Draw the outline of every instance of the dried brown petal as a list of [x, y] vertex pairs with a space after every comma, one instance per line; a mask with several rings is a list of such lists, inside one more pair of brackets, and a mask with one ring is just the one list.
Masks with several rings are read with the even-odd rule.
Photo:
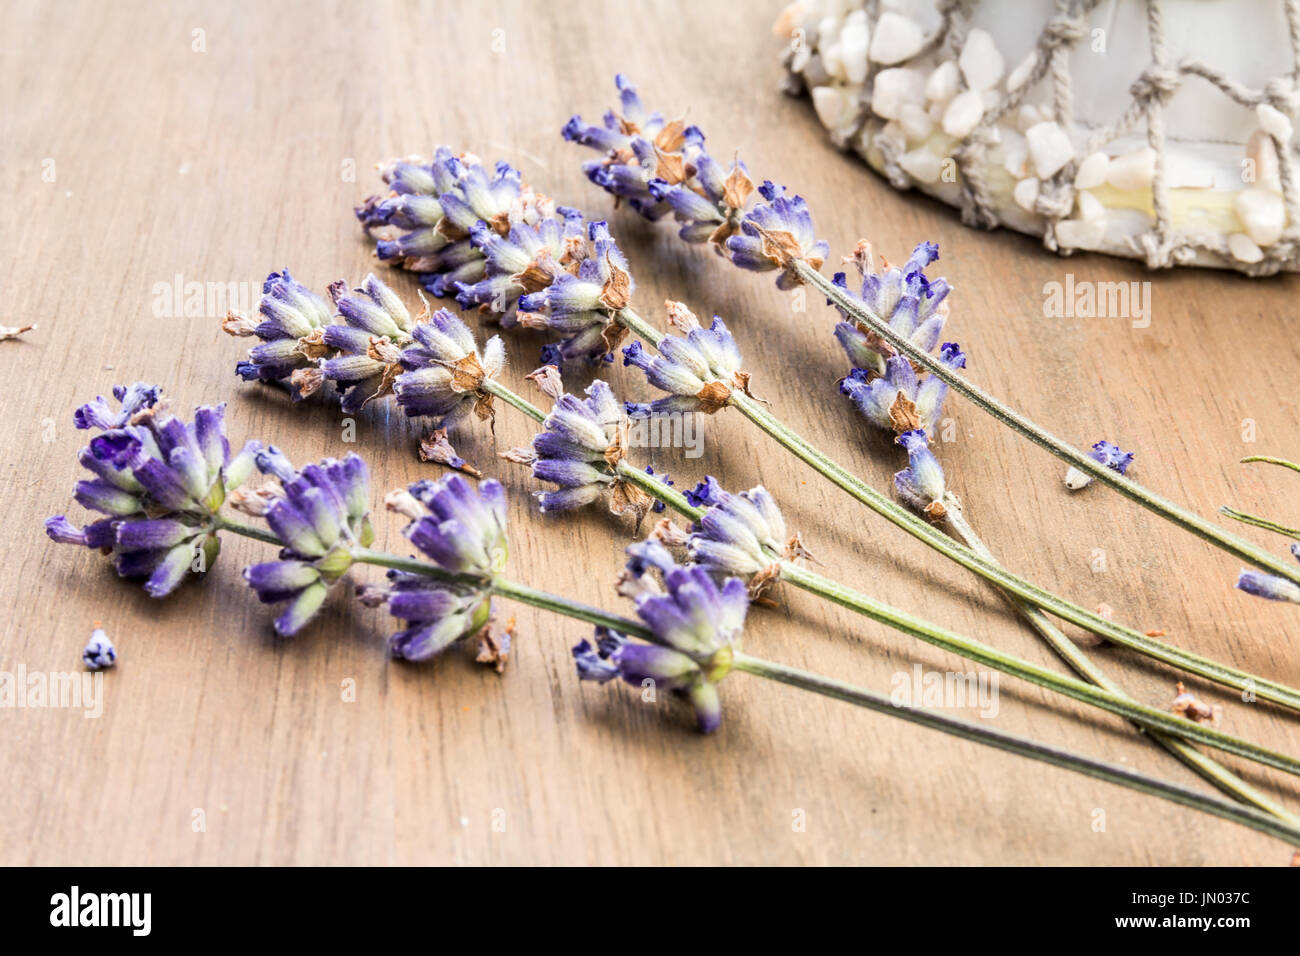
[[730, 400], [731, 390], [727, 385], [719, 381], [712, 381], [707, 383], [695, 394], [700, 403], [700, 410], [706, 414], [713, 414], [726, 407]]
[[602, 331], [602, 340], [606, 348], [606, 354], [613, 353], [628, 335], [628, 330], [620, 322], [612, 321], [605, 325]]
[[732, 169], [725, 180], [723, 190], [723, 202], [732, 209], [740, 209], [744, 207], [755, 187], [753, 182], [745, 171], [737, 164]]
[[631, 278], [629, 274], [612, 261], [611, 257], [606, 253], [606, 262], [610, 270], [610, 276], [602, 289], [599, 301], [608, 308], [616, 312], [626, 308], [630, 301], [631, 287]]
[[888, 410], [893, 429], [899, 434], [920, 428], [920, 420], [916, 405], [910, 398], [900, 391]]
[[780, 581], [781, 568], [779, 563], [775, 562], [755, 573], [748, 583], [749, 598], [751, 602], [770, 607], [778, 607], [779, 603], [768, 596], [768, 592]]
[[559, 369], [554, 365], [547, 364], [537, 369], [525, 376], [526, 380], [533, 382], [534, 386], [545, 395], [553, 400], [558, 400], [563, 394], [564, 388]]
[[297, 340], [295, 350], [309, 359], [314, 361], [318, 359], [326, 357], [331, 354], [332, 349], [324, 343], [324, 328], [318, 328], [311, 331], [308, 335]]
[[[240, 312], [231, 309], [222, 321], [222, 329], [228, 334], [238, 337], [246, 337], [254, 335], [259, 323]], [[22, 329], [12, 330], [0, 326], [0, 334], [11, 332], [16, 334], [34, 327], [28, 326]], [[3, 337], [13, 337], [8, 334]]]
[[422, 461], [432, 462], [450, 467], [475, 477], [482, 477], [482, 473], [459, 456], [447, 437], [446, 428], [438, 428], [420, 440], [419, 455]]
[[291, 374], [289, 380], [290, 384], [297, 392], [300, 397], [305, 398], [314, 394], [323, 386], [325, 379], [323, 370], [317, 367], [295, 369]]
[[452, 377], [451, 388], [456, 392], [477, 391], [482, 385], [486, 375], [477, 355], [471, 352], [452, 365]]
[[512, 616], [503, 624], [498, 623], [494, 617], [489, 618], [488, 623], [478, 632], [476, 662], [489, 665], [499, 674], [504, 672], [516, 628], [516, 618]]
[[621, 516], [630, 513], [635, 517], [637, 531], [652, 506], [654, 499], [646, 492], [639, 487], [622, 480], [616, 480], [613, 484], [609, 507], [612, 514]]
[[694, 313], [682, 302], [669, 299], [664, 304], [669, 326], [674, 327], [686, 334], [702, 327]]

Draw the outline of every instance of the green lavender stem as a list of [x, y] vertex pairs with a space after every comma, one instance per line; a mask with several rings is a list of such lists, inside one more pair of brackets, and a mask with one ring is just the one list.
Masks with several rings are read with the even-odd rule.
[[1180, 527], [1257, 567], [1300, 584], [1300, 568], [1231, 533], [1109, 468], [1038, 426], [1016, 411], [974, 385], [902, 336], [863, 303], [804, 262], [796, 261], [794, 267], [800, 278], [820, 292], [851, 316], [869, 327], [904, 356], [944, 382], [983, 411], [1057, 457]]
[[1221, 506], [1219, 510], [1221, 514], [1243, 523], [1274, 532], [1296, 540], [1300, 540], [1300, 529], [1292, 528], [1264, 518], [1235, 510], [1227, 506]]
[[[1229, 794], [1299, 826], [1300, 818], [1216, 761], [1197, 750], [1187, 742], [1159, 731], [1150, 731], [1152, 739], [1214, 785]], [[1011, 605], [1060, 657], [1084, 679], [1114, 694], [1133, 700], [1129, 695], [1062, 632], [1043, 611], [999, 589]], [[946, 501], [948, 522], [955, 536], [966, 545], [990, 560], [995, 560], [991, 552], [971, 527], [958, 503], [949, 495]]]
[[1271, 456], [1249, 456], [1241, 459], [1240, 463], [1249, 463], [1258, 462], [1278, 465], [1295, 471], [1300, 472], [1300, 464], [1283, 459]]
[[263, 542], [279, 546], [281, 542], [278, 536], [268, 530], [234, 521], [216, 514], [213, 518], [213, 530], [224, 530]]

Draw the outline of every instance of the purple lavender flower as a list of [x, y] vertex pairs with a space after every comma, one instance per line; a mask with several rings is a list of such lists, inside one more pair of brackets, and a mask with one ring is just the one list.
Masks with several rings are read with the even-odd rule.
[[743, 163], [736, 160], [727, 172], [701, 148], [693, 152], [692, 179], [673, 182], [655, 178], [647, 184], [652, 197], [670, 206], [677, 221], [683, 223], [678, 236], [691, 243], [711, 242], [720, 246], [740, 229], [742, 215], [755, 188]]
[[96, 428], [102, 430], [117, 429], [129, 424], [132, 417], [143, 409], [152, 408], [159, 400], [162, 391], [159, 387], [137, 382], [130, 386], [113, 386], [112, 393], [120, 407], [115, 411], [102, 395], [78, 408], [74, 413], [74, 426], [78, 429]]
[[814, 269], [819, 269], [829, 253], [829, 243], [816, 238], [812, 219], [805, 200], [798, 196], [787, 198], [783, 187], [766, 180], [758, 189], [763, 201], [758, 203], [746, 213], [741, 222], [741, 234], [726, 239], [726, 247], [733, 263], [742, 268], [759, 272], [781, 269], [776, 285], [785, 291], [802, 284], [793, 265], [801, 260]]
[[583, 165], [584, 172], [593, 183], [620, 199], [626, 199], [634, 210], [649, 219], [658, 219], [674, 207], [654, 194], [650, 184], [656, 180], [666, 184], [681, 183], [695, 174], [692, 160], [703, 145], [703, 136], [698, 129], [679, 120], [667, 121], [660, 113], [646, 111], [635, 88], [625, 76], [619, 74], [614, 79], [620, 94], [620, 112], [607, 111], [600, 127], [588, 124], [575, 114], [561, 131], [565, 140], [589, 147], [606, 155]]
[[349, 293], [332, 286], [336, 307], [345, 322], [326, 325], [320, 331], [320, 340], [323, 345], [338, 352], [337, 356], [320, 361], [320, 368], [325, 378], [334, 381], [342, 394], [341, 405], [345, 414], [354, 414], [369, 402], [391, 392], [396, 378], [402, 370], [400, 362], [401, 350], [412, 343], [414, 320], [398, 295], [373, 274], [369, 274], [358, 288]]
[[341, 460], [328, 458], [295, 472], [274, 447], [258, 457], [259, 469], [283, 479], [283, 491], [266, 508], [263, 516], [284, 547], [278, 560], [251, 565], [242, 574], [264, 604], [288, 604], [274, 623], [277, 633], [285, 637], [296, 633], [318, 613], [331, 587], [351, 566], [353, 546], [367, 547], [374, 539], [369, 519], [369, 483], [367, 465], [354, 453]]
[[[1134, 453], [1125, 451], [1108, 441], [1103, 440], [1094, 444], [1087, 455], [1099, 463], [1123, 475], [1134, 459]], [[1065, 482], [1068, 489], [1075, 491], [1085, 487], [1093, 481], [1092, 477], [1072, 465], [1067, 471]]]
[[324, 382], [315, 361], [326, 351], [320, 348], [319, 330], [331, 321], [331, 310], [323, 299], [292, 278], [288, 270], [271, 273], [264, 283], [258, 309], [262, 320], [256, 321], [233, 311], [223, 320], [222, 328], [233, 336], [256, 336], [262, 342], [250, 350], [248, 359], [237, 364], [236, 373], [246, 381], [288, 383], [295, 402], [312, 393]]
[[[481, 632], [492, 623], [490, 588], [492, 577], [504, 568], [508, 552], [504, 490], [497, 481], [483, 481], [476, 490], [460, 475], [452, 475], [435, 482], [424, 480], [388, 497], [389, 507], [412, 519], [402, 533], [442, 571], [453, 577], [443, 580], [411, 572], [389, 571], [390, 587], [381, 590], [365, 589], [362, 598], [370, 603], [386, 602], [392, 615], [407, 622], [407, 626], [389, 637], [389, 651], [393, 656], [413, 661], [428, 660], [459, 640]], [[496, 659], [508, 652], [508, 646], [497, 648]]]
[[773, 497], [761, 485], [737, 494], [725, 491], [711, 475], [686, 494], [691, 505], [706, 510], [687, 538], [687, 554], [691, 563], [717, 575], [752, 577], [766, 572], [784, 557], [792, 557], [801, 548], [796, 539], [789, 536], [784, 518]]
[[[1290, 602], [1300, 604], [1300, 586], [1284, 578], [1253, 570], [1243, 569], [1235, 586], [1249, 594], [1269, 600]], [[1300, 543], [1293, 543], [1290, 549], [1293, 556], [1300, 560]]]
[[628, 304], [635, 287], [625, 258], [610, 233], [604, 221], [588, 223], [588, 240], [584, 249], [571, 252], [577, 269], [559, 273], [547, 288], [522, 296], [518, 301], [518, 322], [526, 327], [554, 331], [566, 336], [558, 348], [559, 357], [564, 361], [583, 360], [591, 364], [611, 353], [627, 332], [613, 317]]
[[447, 310], [438, 309], [425, 321], [418, 322], [411, 329], [412, 343], [400, 352], [400, 365], [404, 371], [392, 382], [397, 401], [408, 417], [434, 417], [436, 427], [442, 427], [455, 421], [471, 408], [478, 410], [481, 418], [491, 415], [491, 396], [480, 388], [485, 379], [497, 376], [505, 365], [504, 343], [495, 335], [480, 353], [471, 331], [461, 320]]
[[900, 498], [910, 507], [935, 521], [942, 519], [947, 513], [943, 500], [945, 493], [945, 477], [941, 466], [929, 448], [926, 432], [920, 429], [903, 432], [895, 440], [908, 452], [909, 466], [895, 474], [895, 486]]
[[721, 707], [716, 685], [730, 670], [749, 605], [748, 587], [738, 578], [728, 578], [720, 587], [705, 569], [673, 567], [663, 574], [664, 593], [643, 593], [636, 598], [636, 612], [654, 635], [656, 645], [631, 643], [622, 635], [605, 628], [597, 628], [595, 648], [585, 639], [572, 649], [579, 678], [604, 683], [617, 677], [637, 687], [651, 686], [685, 695], [693, 706], [700, 731], [710, 733], [721, 724]]
[[[506, 459], [531, 466], [535, 479], [558, 485], [558, 490], [535, 493], [543, 512], [571, 510], [597, 501], [608, 491], [617, 492], [611, 500], [611, 510], [619, 514], [635, 500], [638, 490], [621, 481], [614, 470], [626, 451], [628, 423], [623, 407], [604, 380], [596, 380], [587, 388], [585, 400], [566, 392], [559, 398], [534, 439], [531, 449], [519, 449], [503, 454]], [[639, 502], [644, 510], [650, 506], [648, 500]]]
[[704, 329], [693, 314], [682, 303], [668, 302], [673, 324], [687, 332], [685, 336], [668, 335], [657, 346], [657, 354], [650, 353], [637, 341], [624, 348], [624, 365], [634, 365], [643, 371], [650, 384], [668, 393], [668, 397], [649, 403], [628, 403], [627, 412], [635, 418], [700, 411], [711, 414], [726, 406], [733, 388], [748, 392], [749, 374], [741, 370], [741, 355], [738, 347], [722, 320], [716, 316], [708, 329]]
[[506, 329], [517, 324], [518, 299], [523, 295], [544, 290], [565, 270], [577, 253], [585, 247], [585, 230], [581, 213], [566, 207], [558, 207], [555, 215], [534, 225], [523, 223], [512, 226], [508, 234], [502, 237], [484, 221], [477, 222], [469, 230], [470, 241], [486, 258], [485, 276], [475, 283], [459, 282], [456, 299], [463, 309], [477, 306], [486, 315], [495, 316]]
[[504, 569], [508, 553], [506, 530], [506, 506], [504, 488], [495, 480], [483, 481], [475, 488], [461, 475], [449, 475], [437, 481], [423, 480], [410, 485], [407, 493], [423, 507], [417, 512], [405, 511], [413, 520], [403, 530], [404, 535], [442, 570], [452, 574], [481, 576], [487, 579]]
[[[158, 404], [151, 404], [131, 415], [129, 424], [104, 430], [79, 453], [79, 462], [95, 477], [78, 482], [73, 495], [81, 505], [106, 516], [78, 529], [62, 514], [46, 520], [46, 532], [54, 541], [79, 545], [111, 554], [120, 577], [145, 579], [145, 591], [155, 598], [171, 594], [191, 569], [201, 573], [215, 560], [219, 549], [216, 517], [229, 492], [238, 487], [251, 473], [259, 443], [251, 442], [233, 459], [224, 430], [224, 405], [197, 407], [193, 423], [185, 423]], [[124, 413], [113, 413], [101, 398], [79, 409], [73, 418], [79, 427], [100, 427], [123, 418]], [[158, 403], [158, 388], [137, 385], [130, 389], [114, 388], [125, 408], [147, 394], [149, 403]]]
[[[871, 369], [855, 368], [840, 384], [840, 391], [849, 397], [864, 416], [877, 427], [900, 434], [916, 429], [932, 432], [939, 418], [948, 389], [947, 384], [931, 374], [919, 379], [910, 361], [904, 357], [895, 355], [886, 362], [884, 376], [877, 376]], [[950, 369], [965, 368], [966, 357], [956, 343], [945, 343], [940, 349], [940, 361]]]
[[105, 632], [100, 626], [99, 622], [96, 622], [91, 636], [82, 653], [82, 660], [85, 667], [92, 671], [97, 671], [113, 667], [117, 659], [115, 648]]
[[478, 633], [488, 626], [493, 612], [491, 599], [480, 591], [448, 585], [442, 585], [423, 575], [398, 571], [389, 571], [390, 586], [382, 593], [391, 615], [406, 622], [406, 626], [388, 637], [388, 648], [391, 656], [415, 662], [430, 660], [455, 643]]
[[460, 284], [475, 284], [483, 278], [486, 264], [482, 251], [470, 240], [471, 230], [480, 220], [502, 237], [516, 224], [535, 225], [555, 215], [554, 202], [530, 189], [516, 169], [500, 161], [490, 170], [473, 154], [454, 155], [447, 147], [439, 147], [428, 165], [417, 161], [393, 162], [380, 171], [391, 192], [387, 198], [369, 197], [355, 212], [367, 231], [380, 230], [375, 252], [380, 259], [394, 261], [409, 271], [418, 272], [425, 289], [440, 297], [456, 293]]
[[[870, 245], [864, 240], [859, 243], [853, 257], [862, 280], [860, 298], [865, 306], [918, 348], [929, 353], [938, 342], [948, 313], [946, 300], [951, 288], [944, 278], [928, 279], [923, 270], [938, 258], [938, 245], [932, 242], [919, 243], [903, 267], [889, 267], [882, 258], [882, 271], [876, 272]], [[837, 325], [835, 334], [853, 366], [884, 375], [886, 361], [896, 354], [896, 350], [869, 329], [862, 328], [840, 309], [846, 320]], [[836, 273], [833, 282], [848, 291], [845, 273]]]

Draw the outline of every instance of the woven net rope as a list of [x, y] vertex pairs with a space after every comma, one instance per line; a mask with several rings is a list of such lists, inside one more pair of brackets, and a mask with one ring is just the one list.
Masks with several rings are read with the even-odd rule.
[[917, 188], [959, 208], [966, 224], [988, 228], [1003, 225], [1038, 236], [1053, 251], [1093, 250], [1143, 259], [1151, 268], [1191, 265], [1231, 268], [1253, 276], [1297, 270], [1300, 223], [1293, 141], [1300, 72], [1300, 0], [824, 0], [803, 0], [786, 8], [774, 29], [790, 41], [784, 55], [789, 93], [807, 93], [836, 145], [855, 151], [899, 189]]

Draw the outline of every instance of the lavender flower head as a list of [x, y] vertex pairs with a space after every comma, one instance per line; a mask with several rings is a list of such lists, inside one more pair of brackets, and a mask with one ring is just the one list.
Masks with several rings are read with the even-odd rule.
[[355, 414], [366, 404], [391, 392], [396, 378], [402, 371], [401, 350], [412, 343], [415, 321], [397, 294], [373, 274], [369, 274], [358, 288], [347, 293], [339, 282], [330, 288], [336, 307], [344, 322], [327, 325], [317, 331], [311, 341], [327, 350], [337, 350], [337, 355], [320, 361], [320, 370], [324, 377], [334, 382], [341, 392], [341, 407], [346, 414]]
[[667, 121], [661, 113], [647, 111], [635, 88], [623, 74], [614, 77], [620, 96], [620, 111], [607, 111], [600, 126], [588, 124], [575, 114], [562, 129], [564, 139], [596, 150], [605, 155], [583, 165], [584, 172], [592, 182], [620, 200], [626, 199], [634, 210], [651, 220], [660, 218], [674, 207], [665, 196], [655, 194], [665, 187], [682, 183], [695, 177], [693, 159], [702, 150], [703, 136], [698, 129], [679, 120]]
[[535, 493], [543, 513], [569, 510], [593, 503], [610, 492], [610, 512], [617, 514], [632, 513], [640, 520], [653, 504], [650, 496], [618, 475], [618, 467], [626, 453], [629, 423], [623, 407], [605, 381], [597, 379], [587, 388], [584, 400], [566, 392], [560, 396], [528, 449], [515, 449], [501, 455], [508, 460], [529, 465], [535, 478], [558, 486], [557, 490]]
[[392, 381], [397, 402], [409, 417], [433, 417], [440, 428], [453, 423], [473, 407], [482, 419], [492, 416], [492, 396], [481, 388], [486, 379], [496, 377], [506, 364], [503, 340], [495, 336], [489, 340], [481, 353], [469, 328], [457, 317], [447, 310], [439, 309], [425, 320], [418, 320], [411, 330], [413, 342], [401, 351], [399, 361], [403, 372]]
[[155, 598], [172, 593], [189, 571], [204, 572], [219, 553], [217, 514], [229, 492], [237, 488], [252, 471], [258, 442], [251, 442], [233, 459], [224, 430], [224, 405], [198, 407], [193, 422], [180, 420], [159, 403], [159, 388], [138, 383], [130, 388], [115, 387], [114, 394], [124, 404], [115, 413], [101, 397], [81, 407], [73, 416], [77, 428], [104, 428], [79, 455], [79, 462], [95, 477], [78, 482], [73, 495], [80, 504], [105, 516], [78, 529], [62, 514], [45, 521], [47, 535], [57, 542], [81, 545], [110, 555], [120, 577], [145, 580], [145, 591]]
[[685, 495], [694, 507], [707, 509], [686, 538], [687, 555], [690, 562], [716, 575], [745, 577], [751, 582], [751, 596], [755, 596], [779, 574], [779, 563], [783, 558], [792, 559], [804, 552], [798, 536], [790, 536], [783, 515], [770, 493], [762, 485], [737, 493], [726, 492], [711, 475]]
[[[1126, 474], [1127, 469], [1133, 462], [1135, 455], [1131, 452], [1127, 452], [1107, 441], [1103, 440], [1094, 444], [1087, 455], [1099, 463], [1122, 475]], [[1072, 466], [1068, 469], [1065, 479], [1066, 487], [1072, 491], [1081, 489], [1091, 483], [1093, 477]]]
[[[1269, 600], [1290, 602], [1300, 604], [1300, 586], [1285, 578], [1247, 569], [1242, 569], [1235, 587], [1249, 594]], [[1293, 543], [1290, 549], [1293, 556], [1300, 560], [1300, 543]]]
[[296, 471], [273, 446], [257, 455], [259, 469], [280, 478], [283, 489], [258, 511], [284, 546], [278, 560], [256, 564], [243, 570], [244, 577], [264, 604], [288, 604], [273, 625], [280, 636], [294, 635], [318, 613], [331, 587], [353, 564], [352, 548], [369, 546], [374, 536], [369, 520], [369, 475], [364, 460], [354, 453], [341, 460], [329, 458]]
[[271, 273], [264, 282], [258, 309], [261, 318], [259, 322], [231, 310], [221, 324], [228, 334], [242, 337], [255, 336], [262, 341], [250, 350], [248, 359], [237, 364], [236, 373], [246, 381], [287, 383], [295, 402], [313, 393], [323, 382], [315, 361], [324, 353], [319, 349], [318, 331], [331, 321], [331, 309], [323, 299], [292, 278], [288, 270]]
[[717, 685], [730, 670], [740, 639], [749, 603], [748, 587], [739, 578], [729, 578], [719, 586], [705, 568], [666, 565], [663, 569], [663, 593], [643, 593], [636, 598], [636, 612], [654, 636], [655, 644], [634, 643], [615, 631], [598, 627], [595, 646], [585, 639], [572, 649], [579, 678], [604, 683], [618, 677], [635, 686], [652, 686], [687, 696], [694, 709], [699, 729], [706, 734], [716, 730], [722, 718]]
[[943, 501], [946, 489], [944, 473], [938, 461], [929, 448], [926, 432], [920, 428], [900, 434], [895, 441], [908, 452], [909, 466], [895, 474], [894, 481], [899, 497], [910, 507], [936, 522], [946, 516], [947, 509]]
[[607, 112], [602, 127], [593, 126], [574, 116], [561, 132], [565, 139], [601, 151], [603, 158], [583, 164], [587, 178], [652, 221], [671, 211], [682, 226], [678, 234], [688, 242], [711, 242], [739, 267], [755, 271], [781, 270], [776, 284], [786, 290], [801, 283], [794, 264], [801, 261], [818, 270], [829, 253], [829, 243], [816, 238], [807, 204], [800, 196], [786, 197], [783, 188], [767, 181], [758, 189], [759, 199], [751, 206], [755, 187], [742, 163], [735, 161], [726, 172], [704, 149], [704, 137], [698, 128], [680, 122], [665, 122], [661, 113], [647, 113], [635, 90], [623, 75], [615, 77], [622, 101], [622, 113]]
[[518, 301], [521, 296], [545, 289], [579, 257], [585, 248], [586, 231], [581, 213], [566, 207], [558, 207], [555, 215], [533, 225], [522, 223], [513, 226], [505, 237], [481, 220], [469, 229], [470, 242], [486, 259], [485, 275], [476, 282], [458, 282], [456, 299], [463, 309], [477, 306], [482, 314], [496, 318], [503, 327], [510, 328], [517, 324]]
[[[930, 353], [938, 342], [948, 314], [947, 297], [951, 288], [944, 278], [928, 279], [923, 270], [938, 258], [938, 245], [932, 242], [918, 243], [903, 267], [891, 267], [882, 259], [882, 271], [876, 271], [870, 245], [863, 239], [852, 256], [861, 278], [860, 299], [866, 307], [919, 349]], [[895, 349], [870, 330], [859, 327], [841, 308], [846, 320], [837, 325], [835, 334], [853, 366], [883, 375], [887, 361], [896, 354]], [[847, 290], [845, 273], [836, 273], [833, 283]]]
[[[857, 408], [873, 425], [899, 435], [917, 429], [932, 433], [939, 419], [948, 389], [948, 385], [932, 374], [920, 379], [908, 358], [896, 355], [886, 361], [884, 375], [878, 376], [868, 368], [856, 368], [840, 383], [840, 391], [849, 397]], [[945, 343], [940, 350], [940, 362], [952, 370], [966, 367], [966, 356], [956, 343]]]
[[390, 655], [415, 662], [430, 659], [455, 642], [481, 632], [491, 624], [490, 584], [494, 575], [504, 569], [507, 553], [505, 494], [498, 481], [483, 481], [476, 489], [460, 475], [451, 475], [437, 482], [421, 481], [387, 497], [388, 507], [412, 519], [402, 533], [447, 576], [445, 581], [412, 572], [390, 571], [388, 589], [363, 591], [363, 599], [370, 603], [386, 602], [392, 615], [407, 622], [407, 626], [389, 637]]
[[589, 222], [585, 247], [570, 250], [572, 271], [561, 271], [547, 287], [518, 298], [517, 321], [527, 328], [553, 331], [566, 336], [558, 345], [558, 357], [564, 361], [582, 360], [591, 363], [609, 355], [626, 335], [626, 329], [614, 319], [616, 314], [628, 305], [635, 286], [625, 257], [610, 234], [606, 222]]
[[758, 190], [762, 200], [746, 213], [741, 222], [741, 234], [728, 237], [725, 245], [733, 264], [748, 270], [762, 272], [781, 269], [776, 285], [784, 291], [802, 284], [795, 267], [800, 261], [815, 270], [819, 269], [829, 254], [829, 242], [816, 238], [812, 219], [806, 201], [800, 196], [786, 197], [784, 188], [765, 180]]
[[686, 332], [685, 336], [666, 335], [657, 346], [658, 354], [652, 354], [637, 341], [624, 348], [624, 365], [634, 365], [644, 372], [650, 384], [668, 393], [668, 397], [649, 403], [628, 403], [628, 414], [635, 418], [699, 411], [711, 414], [726, 406], [734, 388], [748, 393], [749, 374], [741, 370], [741, 355], [738, 347], [722, 320], [716, 316], [708, 329], [703, 328], [693, 314], [681, 303], [669, 301], [667, 305], [671, 323]]
[[377, 236], [376, 253], [381, 260], [393, 261], [409, 271], [418, 272], [424, 288], [439, 297], [456, 293], [459, 285], [478, 283], [484, 276], [486, 265], [483, 253], [471, 240], [470, 231], [480, 221], [503, 237], [517, 224], [535, 225], [555, 215], [554, 202], [530, 189], [518, 171], [502, 161], [490, 169], [474, 154], [455, 155], [446, 147], [439, 147], [428, 164], [420, 160], [396, 161], [381, 167], [381, 176], [390, 188], [388, 197], [371, 196], [355, 212], [366, 230]]

